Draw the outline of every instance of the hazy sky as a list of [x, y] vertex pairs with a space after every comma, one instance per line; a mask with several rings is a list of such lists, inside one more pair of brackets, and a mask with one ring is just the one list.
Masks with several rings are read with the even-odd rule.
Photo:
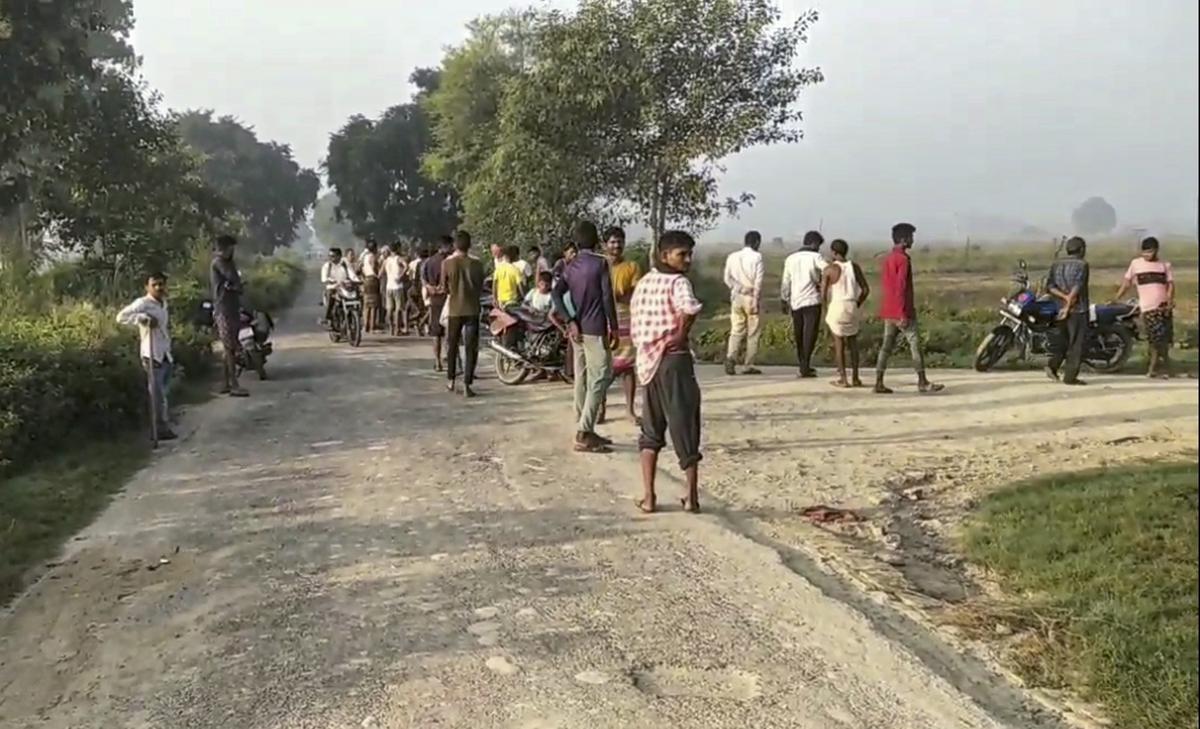
[[[1188, 230], [1196, 223], [1199, 97], [1196, 0], [830, 0], [781, 0], [786, 14], [813, 6], [822, 13], [799, 62], [822, 67], [827, 80], [801, 97], [806, 138], [797, 145], [755, 149], [729, 161], [724, 186], [731, 193], [747, 189], [758, 196], [755, 206], [717, 231], [726, 236], [751, 226], [784, 237], [822, 223], [827, 234], [880, 237], [896, 219], [909, 219], [929, 235], [949, 235], [973, 214], [1012, 217], [1066, 233], [1071, 209], [1089, 195], [1103, 195], [1116, 207], [1121, 223]], [[407, 78], [413, 67], [437, 65], [444, 46], [462, 41], [467, 20], [520, 3], [485, 0], [134, 0], [137, 23], [134, 39], [147, 78], [172, 108], [204, 107], [237, 116], [265, 137], [291, 144], [301, 164], [315, 166], [324, 155], [328, 136], [355, 112], [373, 116], [411, 96]]]

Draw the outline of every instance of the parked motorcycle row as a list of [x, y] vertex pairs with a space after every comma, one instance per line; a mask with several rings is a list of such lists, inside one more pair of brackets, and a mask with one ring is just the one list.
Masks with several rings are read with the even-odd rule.
[[[1015, 347], [1018, 359], [1025, 360], [1031, 355], [1047, 355], [1053, 350], [1060, 303], [1050, 295], [1038, 295], [1030, 285], [1027, 264], [1022, 259], [1012, 276], [1014, 287], [1009, 296], [1002, 298], [999, 313], [1002, 320], [983, 340], [977, 349], [974, 366], [979, 373], [988, 371], [1001, 361], [1008, 352]], [[1089, 311], [1089, 331], [1083, 359], [1084, 364], [1096, 372], [1106, 373], [1118, 371], [1131, 354], [1134, 340], [1140, 338], [1137, 322], [1140, 311], [1136, 303], [1092, 304]]]

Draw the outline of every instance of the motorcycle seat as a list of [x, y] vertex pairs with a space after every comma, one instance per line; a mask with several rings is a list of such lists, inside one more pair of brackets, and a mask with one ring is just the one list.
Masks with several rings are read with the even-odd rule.
[[529, 309], [523, 306], [516, 306], [506, 311], [523, 324], [528, 331], [535, 332], [545, 331], [553, 327], [553, 323], [550, 319], [548, 315]]
[[1090, 321], [1094, 323], [1111, 323], [1115, 321], [1130, 316], [1134, 311], [1135, 307], [1128, 304], [1118, 303], [1116, 304], [1106, 304], [1092, 305], [1089, 310], [1090, 317]]

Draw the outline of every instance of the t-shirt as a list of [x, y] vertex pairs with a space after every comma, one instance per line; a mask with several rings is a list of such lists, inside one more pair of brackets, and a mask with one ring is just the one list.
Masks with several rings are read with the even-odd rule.
[[1144, 311], [1150, 311], [1160, 308], [1169, 302], [1168, 285], [1173, 283], [1174, 279], [1171, 264], [1163, 261], [1150, 261], [1139, 257], [1132, 260], [1124, 278], [1126, 282], [1136, 284], [1140, 308]]
[[526, 260], [522, 259], [513, 263], [526, 281], [533, 276], [533, 266]]
[[532, 289], [527, 294], [524, 301], [524, 305], [530, 309], [542, 313], [548, 313], [552, 307], [552, 294], [548, 291], [543, 293], [536, 289]]
[[387, 277], [387, 290], [392, 291], [403, 290], [407, 274], [407, 263], [399, 256], [392, 256], [387, 259], [384, 265], [385, 272]]
[[493, 273], [493, 290], [496, 303], [501, 306], [506, 306], [520, 302], [520, 293], [523, 282], [523, 277], [517, 266], [510, 262], [498, 262]]
[[891, 321], [916, 320], [916, 315], [911, 260], [903, 246], [894, 246], [892, 250], [883, 260], [880, 273], [881, 293], [880, 318]]
[[481, 310], [480, 301], [485, 277], [483, 263], [475, 258], [460, 254], [447, 258], [441, 265], [442, 278], [446, 291], [448, 317], [462, 317], [479, 316]]

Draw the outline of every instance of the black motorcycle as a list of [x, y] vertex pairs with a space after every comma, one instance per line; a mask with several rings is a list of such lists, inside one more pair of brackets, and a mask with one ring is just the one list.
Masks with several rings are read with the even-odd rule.
[[325, 294], [335, 296], [335, 301], [330, 320], [327, 325], [330, 340], [335, 343], [346, 341], [353, 347], [357, 347], [361, 344], [363, 332], [363, 309], [359, 282], [347, 281], [342, 283], [331, 293]]
[[[1016, 345], [1019, 359], [1027, 359], [1029, 355], [1048, 355], [1054, 348], [1055, 338], [1059, 336], [1057, 325], [1060, 305], [1056, 299], [1047, 295], [1039, 295], [1030, 287], [1026, 261], [1021, 260], [1012, 276], [1015, 290], [1001, 300], [1001, 322], [983, 340], [977, 349], [974, 366], [979, 373], [989, 371]], [[1089, 326], [1083, 360], [1085, 365], [1096, 372], [1107, 373], [1119, 370], [1131, 354], [1134, 340], [1139, 336], [1137, 321], [1139, 308], [1132, 304], [1100, 304], [1089, 307]]]
[[[255, 312], [242, 307], [239, 313], [239, 324], [238, 339], [240, 346], [235, 361], [239, 376], [245, 370], [253, 370], [261, 380], [267, 379], [265, 367], [268, 356], [273, 353], [273, 346], [270, 337], [274, 329], [274, 321], [267, 312]], [[195, 320], [197, 325], [210, 328], [215, 325], [212, 300], [206, 298], [200, 301], [200, 308]]]
[[506, 385], [519, 385], [532, 374], [539, 373], [560, 378], [567, 382], [573, 381], [567, 365], [568, 342], [565, 332], [550, 316], [522, 307], [503, 308], [491, 307], [489, 314], [492, 339], [488, 344], [494, 353], [494, 362], [497, 378]]

